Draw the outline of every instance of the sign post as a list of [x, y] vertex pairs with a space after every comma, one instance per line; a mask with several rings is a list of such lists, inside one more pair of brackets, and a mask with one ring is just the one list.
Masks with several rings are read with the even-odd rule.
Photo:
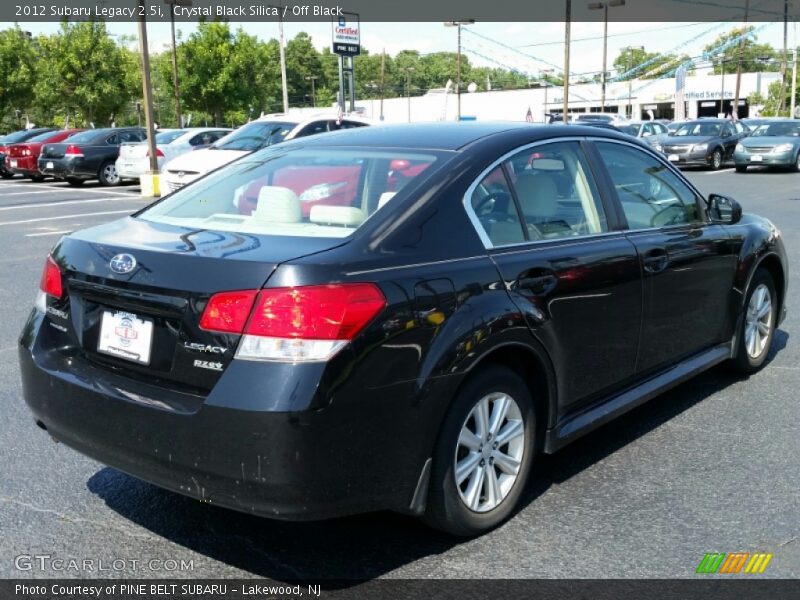
[[354, 57], [360, 54], [360, 22], [358, 14], [345, 12], [340, 16], [335, 18], [332, 22], [332, 53], [339, 55], [339, 109], [341, 113], [345, 112], [346, 105], [345, 98], [345, 76], [349, 78], [347, 87], [350, 101], [350, 112], [355, 112], [355, 88], [353, 63]]

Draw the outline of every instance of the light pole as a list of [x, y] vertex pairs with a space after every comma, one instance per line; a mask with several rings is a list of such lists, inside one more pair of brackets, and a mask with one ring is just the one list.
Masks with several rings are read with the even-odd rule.
[[[635, 50], [644, 51], [644, 46], [629, 46], [623, 49], [628, 52], [628, 71], [630, 72], [633, 68], [633, 53]], [[630, 112], [629, 118], [633, 119], [632, 94], [632, 79], [629, 74], [628, 83], [628, 105]]]
[[549, 83], [546, 77], [554, 73], [554, 69], [545, 69], [540, 71], [540, 80], [544, 82], [544, 95], [543, 118], [543, 122], [547, 122], [547, 106], [548, 102], [547, 100]]
[[305, 80], [311, 81], [312, 101], [312, 106], [316, 108], [315, 95], [315, 82], [318, 78], [318, 76], [307, 76], [306, 75]]
[[406, 67], [401, 70], [406, 71], [407, 93], [408, 120], [409, 124], [411, 121], [411, 109], [410, 90], [411, 72], [415, 71], [414, 67]]
[[179, 87], [179, 81], [177, 59], [177, 53], [175, 29], [175, 6], [187, 7], [192, 5], [192, 0], [164, 0], [165, 4], [169, 6], [171, 27], [172, 55], [173, 80], [175, 104], [176, 120], [178, 128], [182, 127], [181, 109]]
[[456, 85], [457, 103], [457, 120], [461, 120], [461, 102], [460, 98], [461, 92], [461, 69], [460, 65], [461, 61], [461, 31], [462, 25], [470, 25], [475, 23], [475, 19], [463, 19], [463, 20], [443, 22], [446, 27], [457, 27], [458, 34], [457, 37], [457, 81]]
[[721, 70], [721, 85], [720, 108], [720, 114], [724, 117], [725, 113], [724, 108], [724, 93], [725, 87], [724, 83], [725, 73], [725, 64], [726, 60], [724, 54], [718, 54], [717, 57], [719, 59]]
[[571, 21], [571, 0], [565, 0], [565, 32], [564, 55], [564, 69], [563, 92], [563, 116], [562, 120], [564, 124], [568, 123], [569, 86], [570, 66]]
[[607, 75], [607, 47], [608, 25], [608, 11], [609, 7], [625, 6], [625, 0], [607, 0], [603, 2], [593, 2], [588, 4], [589, 10], [598, 10], [602, 9], [604, 13], [603, 56], [601, 80], [601, 112], [605, 112], [606, 83]]

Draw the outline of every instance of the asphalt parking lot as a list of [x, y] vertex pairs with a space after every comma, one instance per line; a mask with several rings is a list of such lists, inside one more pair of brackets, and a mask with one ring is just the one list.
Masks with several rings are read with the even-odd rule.
[[[267, 577], [282, 580], [300, 578], [568, 578], [691, 577], [706, 552], [764, 551], [775, 555], [762, 577], [800, 578], [800, 402], [800, 350], [791, 338], [800, 332], [800, 287], [795, 280], [789, 285], [788, 317], [777, 334], [768, 366], [745, 380], [716, 367], [552, 456], [538, 457], [520, 512], [501, 528], [476, 540], [460, 541], [432, 532], [412, 518], [383, 513], [317, 523], [279, 523], [221, 509], [161, 490], [102, 465], [54, 442], [36, 427], [22, 399], [15, 340], [33, 302], [45, 255], [63, 233], [115, 219], [144, 205], [135, 186], [71, 188], [64, 183], [0, 180], [0, 239], [5, 240], [0, 255], [0, 411], [0, 577]], [[793, 274], [800, 263], [800, 175], [753, 170], [742, 176], [730, 168], [718, 172], [690, 171], [686, 174], [704, 193], [717, 192], [734, 196], [748, 210], [771, 218], [783, 231]], [[48, 555], [69, 560], [126, 561], [122, 571], [17, 570], [15, 556]], [[193, 568], [177, 572], [152, 561], [190, 561]]]

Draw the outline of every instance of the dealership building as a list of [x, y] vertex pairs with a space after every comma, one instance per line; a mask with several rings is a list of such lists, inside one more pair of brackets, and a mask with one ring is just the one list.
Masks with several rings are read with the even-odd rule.
[[[563, 88], [559, 86], [535, 87], [519, 90], [478, 92], [470, 93], [465, 90], [470, 82], [465, 80], [461, 103], [462, 118], [474, 118], [480, 120], [525, 120], [529, 110], [533, 121], [544, 122], [546, 113], [561, 113], [563, 106]], [[670, 78], [607, 83], [605, 112], [632, 114], [634, 118], [648, 119], [651, 110], [655, 118], [673, 119], [675, 114], [676, 79]], [[686, 118], [716, 116], [721, 113], [730, 113], [734, 102], [736, 74], [730, 73], [724, 75], [700, 74], [685, 77], [684, 97]], [[454, 120], [457, 114], [456, 95], [444, 89], [432, 90], [425, 95], [383, 100], [382, 108], [384, 121], [391, 122]], [[769, 85], [781, 77], [777, 72], [763, 73], [745, 73], [741, 76], [738, 113], [740, 118], [756, 115], [761, 107], [748, 105], [748, 97], [756, 93], [767, 96]], [[599, 83], [571, 85], [569, 89], [569, 112], [601, 112], [601, 87]], [[381, 101], [377, 100], [357, 100], [357, 105], [366, 117], [381, 119]]]

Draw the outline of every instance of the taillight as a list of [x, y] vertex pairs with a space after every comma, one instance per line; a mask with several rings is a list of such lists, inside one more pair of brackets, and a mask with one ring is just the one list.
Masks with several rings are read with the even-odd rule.
[[[236, 357], [242, 359], [287, 361], [291, 362], [328, 360], [369, 324], [386, 305], [385, 297], [376, 285], [364, 283], [262, 289], [253, 300], [249, 300], [252, 309], [249, 319], [242, 325], [240, 311], [228, 309], [235, 295], [255, 294], [255, 292], [226, 292], [212, 296], [201, 320], [201, 328], [234, 333], [244, 333]], [[225, 329], [204, 326], [218, 321], [217, 313], [230, 315], [226, 322], [231, 325]], [[241, 323], [242, 329], [234, 331]], [[243, 297], [242, 304], [248, 304]]]
[[40, 283], [40, 287], [41, 291], [48, 295], [52, 296], [56, 298], [61, 298], [63, 294], [61, 270], [52, 257], [48, 255], [45, 264]]
[[[156, 156], [159, 157], [163, 157], [165, 156], [163, 152], [160, 148], [156, 148]], [[150, 155], [149, 149], [146, 153], [146, 156], [149, 157]]]
[[82, 150], [79, 146], [70, 143], [66, 149], [65, 153], [65, 157], [84, 157]]
[[212, 295], [206, 307], [200, 320], [200, 328], [205, 330], [239, 334], [243, 332], [258, 292], [257, 290], [247, 290], [245, 291], [223, 292]]

